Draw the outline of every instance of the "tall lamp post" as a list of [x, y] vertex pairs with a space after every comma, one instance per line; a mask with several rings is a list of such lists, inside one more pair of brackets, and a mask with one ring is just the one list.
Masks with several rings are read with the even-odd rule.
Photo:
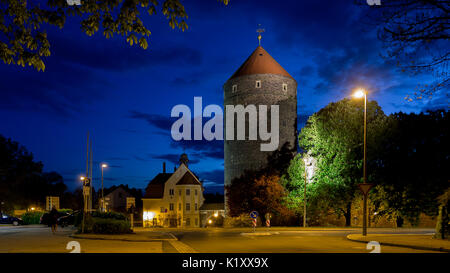
[[305, 229], [306, 225], [306, 194], [307, 178], [307, 159], [306, 157], [302, 160], [304, 160], [305, 166], [305, 173], [304, 190], [304, 205], [303, 222], [303, 226]]
[[364, 139], [363, 143], [364, 147], [363, 156], [363, 184], [358, 185], [360, 189], [363, 194], [364, 199], [363, 202], [363, 230], [362, 235], [365, 236], [367, 235], [367, 200], [369, 190], [372, 188], [373, 184], [371, 184], [367, 183], [366, 160], [366, 148], [367, 126], [367, 95], [366, 91], [362, 89], [359, 89], [352, 95], [356, 98], [360, 98], [364, 97]]
[[106, 209], [105, 204], [104, 193], [103, 178], [103, 174], [104, 168], [107, 168], [108, 167], [107, 164], [102, 164], [101, 167], [101, 176], [102, 192], [102, 212], [105, 212]]

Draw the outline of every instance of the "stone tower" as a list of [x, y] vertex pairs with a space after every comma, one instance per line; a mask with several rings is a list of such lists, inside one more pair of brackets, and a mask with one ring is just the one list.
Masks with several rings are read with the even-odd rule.
[[[297, 141], [297, 83], [290, 74], [271, 57], [262, 46], [258, 46], [256, 49], [224, 85], [224, 109], [229, 105], [241, 105], [246, 106], [252, 104], [258, 108], [258, 105], [268, 105], [268, 113], [270, 113], [270, 105], [279, 105], [279, 150], [287, 141], [292, 149], [296, 149]], [[229, 185], [233, 179], [243, 174], [245, 170], [257, 170], [267, 165], [267, 156], [274, 152], [264, 152], [260, 151], [260, 144], [269, 142], [267, 141], [260, 141], [258, 135], [258, 140], [254, 141], [247, 140], [248, 133], [246, 133], [246, 140], [224, 140], [225, 185]], [[248, 131], [248, 123], [245, 130]], [[270, 127], [270, 117], [268, 121]]]

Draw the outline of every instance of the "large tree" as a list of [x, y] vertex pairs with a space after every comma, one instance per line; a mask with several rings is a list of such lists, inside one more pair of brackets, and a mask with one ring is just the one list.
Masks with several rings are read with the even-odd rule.
[[446, 0], [399, 0], [381, 1], [381, 5], [376, 5], [368, 6], [366, 0], [358, 0], [359, 4], [368, 8], [367, 18], [371, 25], [376, 27], [378, 31], [378, 36], [383, 44], [383, 49], [382, 56], [391, 61], [395, 62], [402, 72], [410, 72], [414, 75], [425, 72], [433, 75], [433, 82], [425, 83], [419, 83], [417, 87], [406, 99], [410, 100], [428, 98], [432, 96], [437, 92], [443, 90], [448, 90], [450, 83], [448, 69], [450, 58], [450, 48], [449, 44], [450, 32], [450, 2]]
[[[339, 215], [345, 215], [347, 227], [351, 222], [351, 203], [358, 193], [357, 184], [362, 183], [363, 149], [363, 115], [364, 107], [362, 101], [344, 99], [335, 103], [331, 103], [310, 117], [299, 135], [299, 143], [300, 147], [308, 157], [312, 157], [315, 163], [315, 171], [311, 182], [307, 187], [309, 208], [324, 211], [333, 210]], [[372, 166], [377, 164], [376, 155], [380, 147], [376, 143], [381, 136], [385, 126], [386, 116], [375, 101], [368, 101], [367, 106], [367, 130], [368, 182], [374, 182], [370, 170]], [[303, 204], [304, 176], [304, 169], [303, 156], [297, 156], [292, 162], [283, 181], [289, 193], [288, 201], [292, 207], [299, 207]]]
[[417, 223], [421, 212], [433, 216], [437, 215], [439, 206], [438, 197], [444, 193], [449, 186], [448, 176], [449, 156], [449, 127], [450, 117], [448, 111], [439, 110], [431, 112], [416, 114], [395, 113], [389, 116], [389, 125], [384, 136], [379, 140], [382, 148], [379, 152], [380, 163], [375, 171], [377, 186], [373, 191], [372, 198], [376, 208], [380, 214], [393, 213], [402, 218], [406, 218], [412, 223]]
[[25, 147], [14, 141], [7, 139], [0, 135], [0, 198], [1, 210], [11, 211], [14, 208], [27, 208], [31, 205], [36, 205], [43, 206], [45, 203], [45, 196], [51, 195], [60, 196], [66, 191], [66, 186], [63, 182], [63, 178], [55, 172], [43, 173], [43, 164], [40, 162], [35, 162], [32, 154], [27, 151]]
[[[164, 0], [161, 5], [155, 0], [80, 0], [80, 5], [73, 5], [74, 1], [58, 0], [37, 1], [17, 0], [0, 0], [0, 58], [4, 63], [25, 66], [26, 64], [43, 71], [45, 67], [43, 57], [51, 56], [50, 45], [47, 37], [46, 26], [64, 27], [69, 17], [79, 17], [81, 30], [91, 37], [100, 30], [107, 39], [116, 34], [125, 37], [130, 45], [137, 44], [146, 50], [148, 44], [147, 38], [151, 33], [148, 24], [144, 23], [145, 15], [156, 15], [158, 8], [167, 19], [172, 28], [177, 27], [184, 31], [188, 27], [186, 21], [188, 16], [180, 0]], [[229, 0], [218, 0], [227, 5]]]

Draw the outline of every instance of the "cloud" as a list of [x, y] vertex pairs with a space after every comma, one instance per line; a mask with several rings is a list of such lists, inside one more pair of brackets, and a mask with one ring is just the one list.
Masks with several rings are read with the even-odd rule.
[[130, 46], [121, 39], [104, 41], [107, 40], [100, 36], [89, 38], [83, 35], [78, 35], [78, 38], [68, 38], [67, 36], [55, 35], [52, 38], [52, 57], [61, 59], [66, 62], [96, 69], [115, 71], [122, 71], [147, 66], [171, 66], [175, 65], [180, 66], [197, 66], [203, 63], [203, 56], [199, 50], [187, 47], [183, 44], [166, 46], [159, 48], [148, 47], [147, 51], [137, 46]]
[[167, 132], [167, 131], [171, 132], [171, 127], [173, 123], [177, 118], [173, 118], [157, 114], [150, 114], [139, 112], [140, 111], [131, 110], [130, 113], [129, 118], [135, 119], [142, 120], [146, 121], [148, 124], [156, 128]]
[[[49, 64], [45, 72], [38, 72], [30, 67], [24, 68], [13, 66], [0, 66], [0, 72], [5, 80], [2, 80], [2, 98], [0, 101], [0, 108], [9, 110], [46, 113], [54, 116], [67, 118], [79, 113], [84, 107], [104, 98], [104, 88], [109, 86], [109, 82], [98, 78], [96, 74], [77, 67], [64, 64], [53, 65]], [[84, 92], [79, 92], [81, 88]]]
[[[177, 165], [178, 163], [179, 165], [180, 154], [161, 154], [159, 155], [151, 155], [152, 158], [156, 159], [160, 159], [169, 161], [169, 162]], [[193, 165], [198, 163], [201, 161], [198, 159], [193, 159], [191, 158], [193, 157], [188, 155], [189, 159], [188, 165]]]

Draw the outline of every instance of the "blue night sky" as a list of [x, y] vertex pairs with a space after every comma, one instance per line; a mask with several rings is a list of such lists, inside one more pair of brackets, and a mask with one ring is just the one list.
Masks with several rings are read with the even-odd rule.
[[53, 54], [46, 59], [46, 72], [38, 72], [29, 67], [24, 68], [0, 63], [0, 113], [1, 117], [0, 134], [18, 141], [34, 154], [35, 159], [44, 162], [44, 171], [58, 171], [70, 189], [80, 186], [78, 177], [85, 172], [86, 134], [88, 130], [93, 138], [94, 162], [94, 187], [99, 188], [99, 164], [106, 161], [110, 166], [105, 172], [105, 186], [124, 184], [139, 188], [145, 188], [149, 180], [162, 170], [162, 162], [166, 160], [168, 170], [172, 171], [181, 153], [186, 152], [191, 160], [190, 168], [203, 180], [207, 192], [223, 191], [223, 143], [219, 141], [176, 142], [171, 139], [170, 126], [175, 119], [170, 118], [171, 108], [178, 104], [186, 104], [193, 108], [193, 96], [203, 96], [203, 104], [223, 104], [222, 86], [258, 45], [256, 31], [259, 23], [267, 31], [263, 34], [262, 45], [298, 82], [299, 129], [308, 116], [328, 104], [350, 95], [352, 89], [359, 86], [368, 87], [370, 99], [377, 100], [387, 114], [399, 111], [408, 112], [434, 108], [442, 99], [413, 103], [403, 100], [418, 84], [427, 80], [427, 75], [413, 77], [397, 71], [394, 64], [385, 62], [380, 56], [381, 47], [372, 26], [360, 22], [365, 7], [356, 6], [350, 1], [290, 1], [232, 0], [227, 7], [215, 0], [183, 1], [189, 17], [187, 31], [173, 30], [162, 15], [143, 17], [152, 32], [147, 50], [127, 44], [125, 38], [116, 35], [113, 39], [106, 40], [100, 32], [91, 37], [80, 32], [79, 19], [69, 18], [65, 29], [47, 28]]

